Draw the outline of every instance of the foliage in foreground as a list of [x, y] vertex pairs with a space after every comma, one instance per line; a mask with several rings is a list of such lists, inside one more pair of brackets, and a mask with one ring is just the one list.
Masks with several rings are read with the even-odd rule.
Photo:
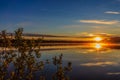
[[[35, 40], [30, 40], [30, 42], [28, 43], [24, 41], [22, 36], [23, 30], [23, 28], [20, 28], [15, 31], [15, 41], [17, 41], [13, 44], [15, 44], [16, 51], [12, 50], [6, 50], [6, 48], [8, 48], [10, 49], [12, 45], [11, 44], [10, 38], [7, 37], [6, 32], [7, 31], [2, 31], [1, 36], [3, 40], [3, 47], [1, 52], [0, 53], [0, 80], [35, 80], [35, 72], [39, 72], [39, 78], [36, 79], [39, 80], [50, 80], [46, 77], [50, 75], [47, 74], [48, 69], [46, 72], [45, 67], [45, 65], [48, 65], [53, 64], [56, 68], [56, 69], [55, 73], [52, 73], [51, 80], [63, 80], [69, 80], [69, 77], [67, 75], [68, 72], [72, 70], [72, 63], [70, 62], [69, 61], [67, 66], [63, 66], [62, 63], [63, 63], [62, 58], [63, 58], [63, 54], [58, 55], [60, 56], [54, 56], [51, 61], [48, 59], [44, 61], [42, 60], [40, 60], [41, 55], [40, 50], [40, 44], [42, 40], [42, 39], [39, 38], [37, 44], [33, 41]], [[13, 66], [14, 66], [12, 71], [8, 71], [9, 66], [13, 64]]]

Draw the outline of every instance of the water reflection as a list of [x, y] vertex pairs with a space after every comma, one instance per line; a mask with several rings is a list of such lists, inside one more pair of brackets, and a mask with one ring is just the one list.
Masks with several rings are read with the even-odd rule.
[[102, 45], [100, 43], [96, 43], [95, 46], [96, 49], [98, 49], [102, 48]]
[[[69, 80], [69, 76], [67, 75], [66, 77], [66, 73], [67, 73], [72, 70], [72, 63], [70, 62], [67, 63], [67, 65], [62, 66], [63, 62], [63, 54], [59, 54], [59, 55], [52, 58], [52, 60], [50, 59], [46, 59], [45, 57], [45, 60], [40, 59], [41, 55], [40, 51], [39, 50], [29, 51], [31, 52], [20, 53], [18, 50], [17, 52], [13, 51], [9, 50], [11, 51], [2, 51], [0, 54], [0, 80], [49, 80], [47, 79], [52, 80]], [[49, 71], [49, 69], [45, 69], [47, 64], [47, 68], [48, 68], [49, 64], [50, 66], [51, 64], [52, 68], [56, 68], [54, 70], [54, 72], [50, 73], [45, 73]], [[37, 75], [35, 74], [36, 72], [37, 74]]]
[[[56, 79], [57, 77], [60, 78], [59, 80], [90, 80], [106, 80], [104, 79], [111, 80], [116, 80], [116, 75], [118, 78], [117, 80], [119, 80], [120, 78], [117, 76], [119, 76], [120, 68], [119, 69], [120, 65], [119, 57], [120, 59], [119, 48], [120, 47], [117, 43], [117, 45], [113, 44], [97, 43], [92, 43], [90, 44], [79, 45], [69, 46], [47, 46], [41, 47], [41, 50], [36, 50], [28, 52], [29, 53], [25, 52], [24, 54], [18, 54], [18, 52], [13, 51], [1, 52], [0, 59], [1, 57], [0, 64], [0, 80], [4, 80], [10, 78], [10, 80], [14, 80], [12, 79], [19, 80], [19, 79], [26, 80], [50, 80], [57, 80], [59, 79]], [[96, 55], [97, 51], [95, 50], [99, 50], [99, 52], [103, 52], [103, 50], [105, 54], [97, 54]], [[86, 53], [87, 54], [82, 54], [82, 52]], [[88, 54], [91, 53], [93, 54]], [[108, 54], [105, 53], [110, 53]], [[51, 77], [52, 75], [52, 79]], [[70, 75], [70, 79], [69, 77]]]
[[108, 53], [106, 52], [117, 49], [120, 49], [120, 44], [116, 44], [106, 43], [98, 42], [96, 43], [88, 43], [77, 45], [67, 45], [63, 46], [65, 45], [53, 46], [49, 46], [41, 47], [41, 50], [45, 51], [46, 50], [65, 50], [69, 49], [67, 50], [72, 49], [77, 49], [77, 51], [84, 49], [87, 49], [83, 51], [85, 52], [88, 51], [88, 52], [92, 52], [97, 51], [106, 53], [104, 52]]

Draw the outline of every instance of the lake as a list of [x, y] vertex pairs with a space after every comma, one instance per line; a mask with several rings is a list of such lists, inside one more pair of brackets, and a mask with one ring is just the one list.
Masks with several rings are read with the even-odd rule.
[[[96, 43], [96, 44], [92, 46], [86, 45], [68, 46], [45, 46], [41, 47], [40, 56], [40, 58], [36, 58], [33, 51], [32, 55], [35, 56], [35, 60], [36, 62], [49, 60], [49, 64], [47, 64], [44, 66], [44, 70], [40, 71], [36, 71], [33, 73], [32, 73], [34, 76], [34, 80], [39, 80], [40, 75], [44, 75], [46, 78], [46, 80], [52, 80], [52, 77], [53, 75], [56, 71], [56, 67], [53, 63], [52, 65], [52, 60], [54, 56], [58, 57], [62, 54], [63, 55], [62, 62], [62, 67], [67, 66], [68, 62], [71, 62], [72, 64], [72, 70], [65, 72], [65, 75], [71, 80], [120, 80], [120, 53], [119, 46], [116, 47], [114, 44], [114, 47], [103, 47], [98, 43]], [[11, 61], [7, 68], [8, 73], [7, 76], [8, 77], [9, 77], [11, 72], [15, 71], [15, 67], [13, 63], [14, 59], [13, 61]], [[1, 63], [4, 59], [2, 57]]]
[[118, 49], [109, 49], [101, 51], [97, 51], [93, 49], [77, 49], [73, 48], [75, 49], [58, 50], [44, 51], [41, 52], [43, 57], [43, 59], [48, 58], [52, 58], [52, 56], [56, 55], [60, 55], [58, 54], [63, 53], [64, 57], [63, 59], [64, 63], [68, 63], [66, 62], [70, 61], [72, 62], [72, 66], [73, 68], [71, 72], [69, 72], [70, 78], [72, 80], [119, 80], [120, 78], [120, 50]]

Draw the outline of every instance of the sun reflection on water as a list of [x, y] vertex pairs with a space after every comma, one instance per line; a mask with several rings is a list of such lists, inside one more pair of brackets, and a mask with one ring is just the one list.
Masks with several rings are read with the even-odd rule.
[[102, 48], [102, 45], [100, 43], [96, 43], [95, 46], [96, 49], [98, 49]]

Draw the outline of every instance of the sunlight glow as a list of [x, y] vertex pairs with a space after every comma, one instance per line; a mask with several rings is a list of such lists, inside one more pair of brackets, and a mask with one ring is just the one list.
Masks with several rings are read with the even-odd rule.
[[94, 34], [90, 33], [92, 34], [87, 35], [90, 36], [94, 36]]
[[95, 37], [94, 40], [99, 42], [100, 41], [103, 39], [100, 37]]
[[95, 46], [96, 49], [98, 49], [102, 48], [102, 45], [100, 43], [96, 43]]

